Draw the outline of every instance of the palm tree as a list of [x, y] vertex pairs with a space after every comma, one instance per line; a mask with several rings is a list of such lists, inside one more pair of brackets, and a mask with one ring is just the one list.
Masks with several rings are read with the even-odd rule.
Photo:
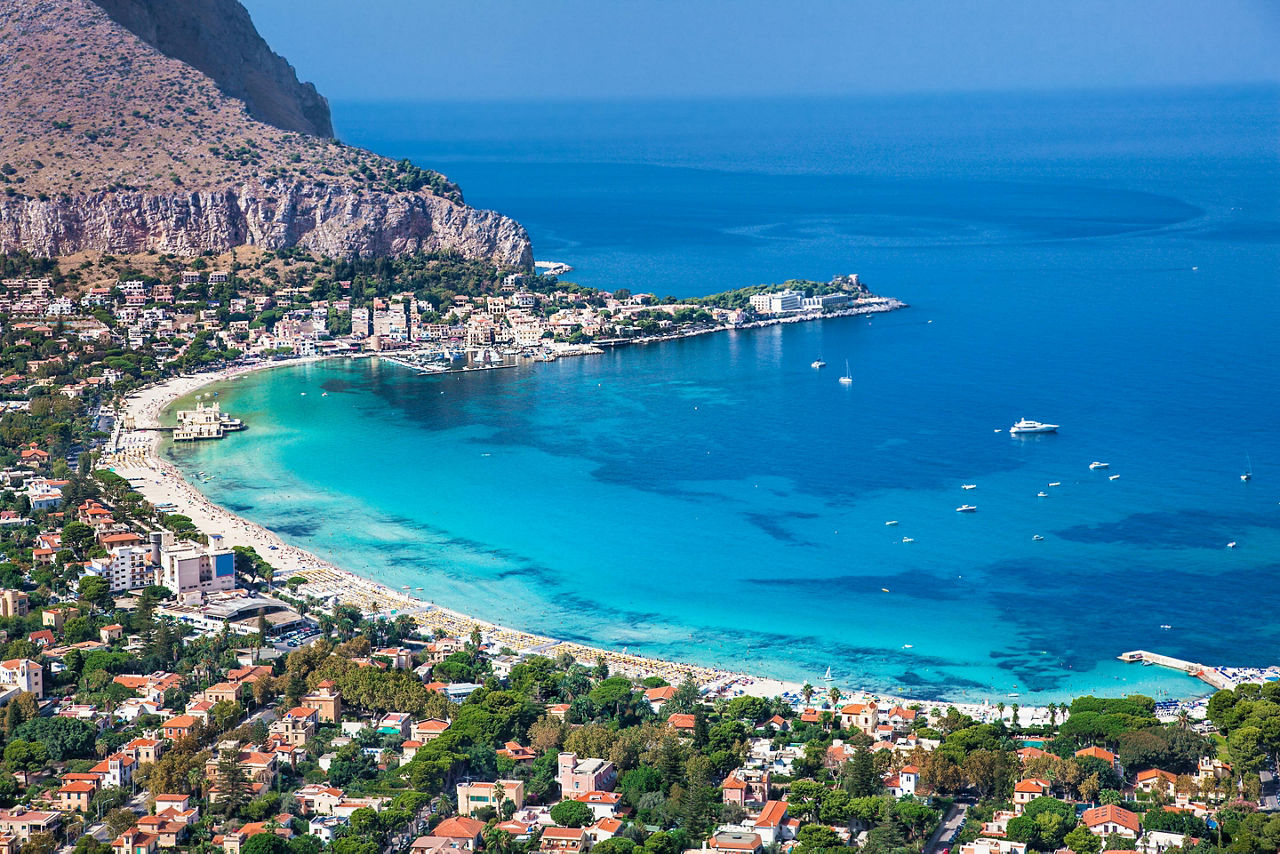
[[807, 682], [803, 686], [800, 692], [804, 703], [808, 705], [815, 693], [815, 689], [813, 685]]
[[840, 690], [833, 686], [828, 693], [832, 707], [835, 708], [838, 704], [842, 696]]
[[1001, 701], [996, 704], [996, 706], [1001, 720], [1003, 720], [1004, 715], [1005, 703]]

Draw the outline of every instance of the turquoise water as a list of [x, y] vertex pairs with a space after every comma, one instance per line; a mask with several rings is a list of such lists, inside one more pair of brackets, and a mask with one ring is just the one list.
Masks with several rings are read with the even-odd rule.
[[[1161, 669], [1124, 666], [1113, 657], [1136, 646], [1219, 664], [1269, 664], [1279, 658], [1274, 610], [1280, 603], [1280, 437], [1276, 436], [1280, 245], [1276, 93], [1246, 91], [1005, 99], [456, 106], [337, 105], [339, 129], [346, 140], [445, 169], [474, 203], [513, 214], [529, 227], [538, 257], [569, 261], [580, 283], [688, 295], [763, 281], [857, 271], [879, 292], [905, 299], [913, 308], [885, 316], [724, 334], [485, 374], [425, 378], [381, 362], [330, 363], [273, 371], [225, 385], [219, 399], [252, 429], [225, 441], [172, 450], [180, 465], [216, 475], [204, 488], [213, 499], [354, 571], [488, 619], [565, 638], [799, 679], [831, 671], [846, 684], [952, 699], [1011, 694], [1046, 701], [1085, 691], [1193, 694], [1201, 684]], [[1058, 435], [1016, 440], [1004, 431], [1021, 416], [1063, 424]], [[835, 383], [846, 358], [856, 379], [849, 389]], [[1238, 480], [1250, 455], [1255, 480]], [[832, 367], [808, 367], [820, 353]]]

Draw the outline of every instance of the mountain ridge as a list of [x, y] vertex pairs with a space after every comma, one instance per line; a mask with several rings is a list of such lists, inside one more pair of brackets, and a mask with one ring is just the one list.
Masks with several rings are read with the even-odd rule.
[[[90, 0], [0, 0], [0, 140], [0, 252], [21, 249], [52, 257], [86, 251], [121, 254], [159, 252], [187, 255], [253, 245], [275, 250], [298, 246], [333, 258], [448, 250], [500, 266], [530, 267], [533, 254], [526, 230], [502, 214], [468, 208], [458, 187], [438, 173], [325, 138], [281, 129], [255, 119], [245, 101], [229, 96], [213, 78], [153, 47]], [[252, 53], [251, 46], [225, 46], [229, 55]]]

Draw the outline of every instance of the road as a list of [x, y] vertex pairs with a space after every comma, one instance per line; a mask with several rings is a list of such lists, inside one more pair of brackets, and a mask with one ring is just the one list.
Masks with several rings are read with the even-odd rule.
[[950, 809], [924, 849], [925, 854], [938, 854], [942, 849], [950, 847], [951, 843], [962, 827], [969, 807], [969, 803], [956, 802]]

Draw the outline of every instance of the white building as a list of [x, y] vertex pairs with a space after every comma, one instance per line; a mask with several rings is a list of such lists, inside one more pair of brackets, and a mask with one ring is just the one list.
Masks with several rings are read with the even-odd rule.
[[779, 292], [752, 295], [750, 299], [750, 304], [755, 313], [770, 315], [792, 313], [802, 310], [802, 293], [789, 289]]
[[112, 593], [143, 588], [155, 583], [155, 568], [149, 563], [149, 549], [139, 546], [120, 546], [112, 549], [107, 557], [92, 558], [85, 570], [85, 575], [95, 575], [106, 580]]
[[163, 544], [161, 548], [159, 569], [155, 582], [168, 588], [179, 596], [195, 592], [204, 593], [231, 590], [235, 587], [234, 564], [234, 553], [231, 549], [222, 547], [220, 535], [211, 535], [209, 547], [189, 542]]
[[34, 661], [24, 658], [7, 660], [0, 663], [0, 686], [15, 687], [22, 691], [32, 693], [38, 698], [43, 698], [43, 669], [41, 665]]

